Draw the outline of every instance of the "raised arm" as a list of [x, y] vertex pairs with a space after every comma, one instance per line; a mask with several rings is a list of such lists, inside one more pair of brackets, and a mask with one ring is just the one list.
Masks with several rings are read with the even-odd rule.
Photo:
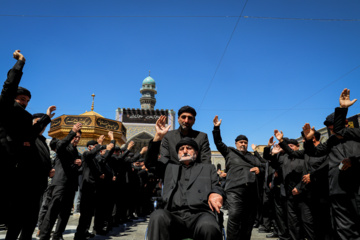
[[0, 104], [3, 106], [12, 106], [17, 93], [18, 87], [23, 73], [22, 72], [23, 67], [25, 63], [25, 59], [23, 55], [20, 52], [20, 50], [16, 50], [13, 54], [14, 59], [18, 60], [17, 61], [15, 65], [14, 65], [12, 69], [10, 69], [7, 75], [7, 79], [4, 83], [0, 99]]
[[220, 130], [220, 126], [222, 121], [221, 119], [219, 120], [217, 115], [216, 115], [213, 120], [214, 127], [213, 132], [213, 136], [214, 142], [219, 152], [225, 157], [228, 153], [228, 148], [226, 144], [222, 142], [222, 139]]
[[283, 133], [282, 131], [278, 131], [277, 128], [275, 131], [274, 129], [274, 134], [277, 139], [279, 142], [280, 147], [291, 157], [293, 158], [304, 159], [304, 150], [300, 150], [296, 151], [292, 150], [288, 145], [283, 139], [284, 134]]
[[164, 116], [159, 116], [161, 117], [157, 120], [155, 125], [156, 131], [154, 138], [150, 141], [147, 152], [145, 158], [145, 164], [146, 168], [150, 168], [155, 167], [156, 173], [160, 178], [163, 178], [165, 170], [166, 163], [159, 161], [158, 162], [158, 157], [160, 149], [160, 146], [161, 142], [166, 134], [169, 130], [170, 129], [170, 125], [166, 127], [166, 117]]

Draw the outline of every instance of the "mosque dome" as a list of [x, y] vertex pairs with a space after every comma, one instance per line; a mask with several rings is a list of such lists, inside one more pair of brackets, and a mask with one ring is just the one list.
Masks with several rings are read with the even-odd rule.
[[147, 77], [143, 80], [142, 85], [155, 85], [155, 80], [151, 77], [149, 76]]

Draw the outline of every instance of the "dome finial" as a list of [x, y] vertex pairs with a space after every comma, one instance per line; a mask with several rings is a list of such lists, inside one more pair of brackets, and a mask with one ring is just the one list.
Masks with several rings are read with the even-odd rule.
[[150, 69], [149, 71], [149, 77], [150, 75]]
[[95, 94], [90, 95], [93, 97], [92, 106], [91, 107], [91, 111], [95, 110], [94, 109], [94, 100]]

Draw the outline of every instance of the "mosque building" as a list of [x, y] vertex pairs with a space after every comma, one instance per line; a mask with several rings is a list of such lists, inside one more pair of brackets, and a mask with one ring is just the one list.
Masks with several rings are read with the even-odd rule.
[[121, 122], [126, 129], [126, 143], [129, 143], [130, 141], [134, 141], [135, 145], [133, 149], [134, 153], [140, 151], [142, 147], [147, 146], [150, 140], [154, 137], [155, 133], [155, 124], [158, 118], [162, 115], [167, 116], [167, 125], [170, 124], [171, 126], [170, 130], [173, 130], [175, 125], [175, 112], [171, 109], [155, 109], [156, 100], [155, 96], [157, 92], [155, 80], [151, 77], [149, 71], [149, 76], [144, 79], [142, 83], [142, 87], [140, 90], [141, 95], [140, 102], [141, 108], [133, 109], [135, 108], [118, 108], [116, 111], [116, 115], [115, 120]]

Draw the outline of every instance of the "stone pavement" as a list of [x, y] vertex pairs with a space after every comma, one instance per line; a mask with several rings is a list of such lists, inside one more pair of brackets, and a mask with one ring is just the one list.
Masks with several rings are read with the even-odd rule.
[[[99, 240], [106, 240], [110, 239], [119, 240], [144, 240], [145, 233], [148, 225], [149, 218], [140, 218], [132, 223], [125, 224], [113, 229], [107, 236], [97, 236], [92, 239]], [[76, 231], [77, 224], [79, 219], [79, 214], [75, 214], [70, 217], [67, 227], [63, 235], [65, 240], [72, 240]], [[251, 240], [264, 240], [268, 238], [265, 237], [266, 233], [258, 233], [258, 229], [253, 229], [252, 236]], [[0, 239], [5, 239], [6, 231], [0, 231]], [[227, 220], [227, 214], [224, 210], [224, 226], [226, 226]], [[38, 239], [35, 235], [37, 231], [35, 231], [32, 239]]]

